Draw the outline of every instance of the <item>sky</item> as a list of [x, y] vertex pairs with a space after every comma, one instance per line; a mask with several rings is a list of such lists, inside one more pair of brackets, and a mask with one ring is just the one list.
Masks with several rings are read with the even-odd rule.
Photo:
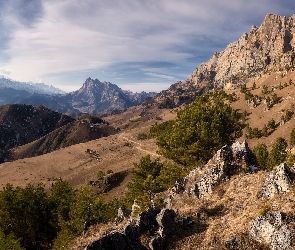
[[20, 81], [42, 82], [59, 88], [69, 92], [79, 89], [88, 77], [114, 83], [123, 89], [136, 92], [147, 91], [154, 91], [158, 92], [169, 87], [173, 83], [187, 79], [191, 73], [199, 64], [208, 60], [214, 52], [222, 51], [228, 44], [237, 40], [245, 32], [249, 32], [252, 25], [260, 26], [267, 13], [290, 16], [295, 12], [295, 1], [291, 0], [153, 0], [18, 0], [7, 1], [0, 0], [0, 76]]

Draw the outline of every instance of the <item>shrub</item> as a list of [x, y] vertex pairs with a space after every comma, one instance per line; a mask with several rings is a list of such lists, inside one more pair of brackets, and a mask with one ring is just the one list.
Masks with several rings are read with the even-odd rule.
[[263, 144], [258, 144], [258, 145], [254, 147], [253, 152], [256, 157], [257, 162], [260, 168], [264, 170], [267, 170], [268, 157], [268, 153], [266, 145], [262, 143]]
[[287, 144], [286, 140], [284, 138], [280, 137], [278, 138], [277, 138], [275, 143], [272, 149], [269, 154], [268, 161], [268, 168], [271, 169], [281, 163], [285, 161], [287, 152], [286, 153]]
[[198, 162], [205, 162], [213, 156], [214, 152], [226, 144], [230, 144], [237, 138], [241, 136], [241, 125], [239, 121], [239, 116], [237, 112], [224, 102], [224, 98], [217, 92], [198, 97], [196, 99], [193, 103], [177, 113], [177, 118], [169, 124], [163, 133], [160, 133], [157, 137], [157, 144], [159, 147], [159, 152], [166, 157], [186, 166], [195, 164]]
[[259, 215], [262, 216], [266, 216], [268, 212], [270, 212], [272, 208], [270, 204], [269, 203], [265, 203], [261, 208], [259, 212]]
[[128, 186], [129, 192], [126, 194], [125, 203], [129, 207], [135, 199], [142, 209], [147, 208], [151, 205], [151, 199], [154, 199], [154, 195], [165, 190], [166, 190], [172, 186], [178, 178], [186, 174], [187, 172], [177, 165], [172, 163], [165, 162], [163, 163], [158, 160], [160, 159], [151, 160], [150, 155], [141, 158], [139, 163], [134, 163], [135, 169], [132, 171], [133, 175], [132, 179]]

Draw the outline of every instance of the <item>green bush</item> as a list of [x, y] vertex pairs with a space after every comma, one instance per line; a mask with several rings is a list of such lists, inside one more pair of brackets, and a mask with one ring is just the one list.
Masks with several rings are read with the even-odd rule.
[[55, 206], [51, 199], [49, 199], [42, 186], [35, 187], [31, 185], [28, 185], [24, 188], [16, 187], [14, 189], [12, 185], [8, 184], [6, 186], [0, 194], [0, 227], [6, 235], [13, 234], [19, 239], [21, 246], [27, 249], [49, 249], [53, 241], [57, 234], [58, 228], [58, 219], [54, 216]]
[[135, 199], [142, 209], [148, 208], [151, 204], [151, 199], [154, 199], [154, 195], [167, 189], [173, 186], [173, 185], [178, 178], [184, 176], [188, 171], [175, 164], [167, 162], [162, 163], [159, 159], [152, 160], [149, 155], [141, 158], [139, 163], [134, 163], [135, 169], [132, 171], [133, 175], [132, 179], [128, 186], [129, 191], [126, 195], [125, 202], [127, 206], [130, 206]]
[[177, 163], [185, 165], [194, 165], [198, 162], [204, 162], [211, 158], [217, 150], [226, 144], [231, 144], [237, 138], [241, 136], [241, 125], [239, 121], [239, 114], [224, 102], [224, 98], [217, 92], [198, 97], [193, 103], [177, 113], [177, 117], [173, 122], [172, 120], [163, 132], [158, 134], [156, 143], [159, 147], [159, 152], [166, 157], [173, 160]]
[[271, 169], [276, 166], [285, 161], [287, 153], [286, 151], [287, 145], [287, 143], [285, 139], [281, 137], [277, 138], [275, 143], [272, 149], [269, 154], [268, 161], [268, 168]]
[[268, 152], [267, 148], [265, 144], [258, 144], [255, 148], [254, 146], [253, 152], [256, 157], [257, 162], [260, 168], [264, 170], [265, 170], [269, 169], [267, 168], [268, 156]]
[[20, 240], [16, 238], [14, 234], [12, 233], [6, 236], [4, 232], [0, 230], [0, 249], [7, 250], [5, 249], [18, 250], [26, 250], [20, 246]]

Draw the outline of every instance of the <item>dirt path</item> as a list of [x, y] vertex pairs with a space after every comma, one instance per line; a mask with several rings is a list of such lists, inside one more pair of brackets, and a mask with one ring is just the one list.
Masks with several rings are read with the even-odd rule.
[[125, 136], [125, 132], [124, 132], [120, 134], [119, 137], [120, 138], [121, 138], [126, 141], [130, 143], [132, 143], [137, 146], [134, 147], [138, 150], [146, 153], [156, 157], [160, 157], [162, 156], [158, 154], [148, 150], [142, 148], [142, 147], [141, 143], [140, 143], [129, 138]]

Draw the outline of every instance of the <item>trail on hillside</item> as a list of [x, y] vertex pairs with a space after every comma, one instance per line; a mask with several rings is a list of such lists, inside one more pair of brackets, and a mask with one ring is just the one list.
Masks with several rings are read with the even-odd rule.
[[124, 132], [120, 134], [119, 137], [120, 138], [121, 138], [126, 141], [130, 143], [132, 143], [137, 146], [134, 147], [138, 150], [146, 153], [156, 157], [160, 157], [162, 156], [158, 154], [148, 150], [142, 148], [142, 147], [141, 143], [140, 143], [129, 138], [123, 135], [125, 135], [125, 132]]

